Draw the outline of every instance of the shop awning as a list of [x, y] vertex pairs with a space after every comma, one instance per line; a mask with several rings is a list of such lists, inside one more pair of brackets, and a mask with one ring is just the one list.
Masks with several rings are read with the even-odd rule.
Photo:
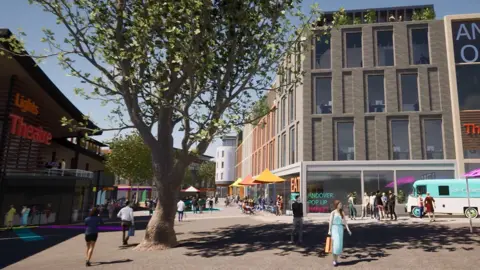
[[242, 183], [242, 178], [238, 178], [234, 183], [229, 186], [232, 187], [242, 187], [240, 184], [241, 181]]
[[240, 185], [245, 186], [255, 185], [259, 183], [255, 183], [254, 180], [251, 175], [249, 175], [243, 179], [240, 183]]
[[191, 192], [195, 193], [200, 191], [192, 186], [191, 186], [188, 188], [181, 191], [184, 192]]
[[254, 182], [260, 184], [281, 183], [286, 181], [284, 179], [273, 174], [269, 169], [265, 169], [259, 176], [255, 178]]
[[478, 169], [475, 169], [471, 171], [464, 174], [464, 177], [475, 178], [476, 178], [480, 177], [480, 168], [476, 168]]
[[[415, 182], [417, 180], [412, 176], [406, 176], [408, 177], [404, 177], [397, 179], [397, 186], [408, 184]], [[384, 187], [388, 188], [392, 188], [394, 187], [394, 183], [393, 181]]]

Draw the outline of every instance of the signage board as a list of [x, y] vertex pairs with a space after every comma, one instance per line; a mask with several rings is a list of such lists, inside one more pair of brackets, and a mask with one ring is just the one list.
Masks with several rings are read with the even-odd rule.
[[44, 144], [49, 145], [51, 144], [52, 136], [51, 132], [46, 131], [41, 127], [37, 127], [28, 124], [24, 122], [24, 118], [15, 114], [11, 113], [10, 116], [11, 123], [10, 132], [12, 134], [35, 142]]
[[480, 62], [480, 20], [475, 20], [471, 21], [458, 21], [452, 22], [452, 32], [455, 61], [456, 64], [463, 63], [471, 63]]

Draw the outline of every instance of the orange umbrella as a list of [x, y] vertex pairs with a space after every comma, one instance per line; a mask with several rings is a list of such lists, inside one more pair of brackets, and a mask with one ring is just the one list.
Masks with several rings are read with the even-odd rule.
[[260, 175], [255, 178], [255, 183], [260, 184], [265, 184], [278, 183], [285, 182], [285, 180], [273, 174], [269, 169], [265, 169]]
[[259, 183], [254, 183], [254, 180], [251, 175], [249, 175], [243, 179], [239, 184], [240, 185], [248, 186], [253, 185], [255, 185]]

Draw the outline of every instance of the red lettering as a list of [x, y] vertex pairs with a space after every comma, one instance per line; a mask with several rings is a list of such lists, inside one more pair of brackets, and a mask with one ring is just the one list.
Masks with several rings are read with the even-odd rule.
[[10, 133], [39, 143], [50, 145], [52, 138], [52, 134], [44, 130], [40, 127], [36, 127], [23, 122], [23, 117], [18, 116], [14, 114], [10, 114], [11, 122], [11, 126]]

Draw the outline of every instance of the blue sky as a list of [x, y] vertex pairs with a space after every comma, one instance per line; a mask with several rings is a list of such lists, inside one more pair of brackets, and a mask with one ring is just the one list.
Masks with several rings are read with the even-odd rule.
[[[26, 44], [29, 51], [33, 50], [40, 52], [46, 48], [44, 44], [40, 42], [42, 35], [41, 29], [44, 27], [51, 29], [61, 35], [65, 32], [55, 24], [55, 18], [49, 14], [44, 12], [38, 7], [29, 5], [27, 0], [1, 0], [0, 19], [0, 28], [8, 28], [15, 32], [20, 28], [27, 33]], [[434, 4], [436, 12], [438, 18], [452, 14], [480, 13], [480, 0], [433, 0], [422, 2], [415, 0], [346, 0], [343, 1], [325, 0], [316, 1], [312, 0], [306, 0], [303, 7], [304, 11], [308, 12], [310, 6], [314, 3], [318, 3], [321, 9], [325, 11], [337, 10], [341, 7], [348, 9], [373, 8], [382, 7], [427, 4]], [[56, 59], [51, 59], [41, 64], [41, 67], [50, 78], [77, 107], [85, 114], [90, 114], [93, 120], [103, 127], [109, 126], [109, 122], [105, 120], [109, 110], [100, 106], [100, 103], [93, 101], [86, 101], [73, 93], [73, 87], [87, 87], [80, 83], [78, 79], [67, 76], [65, 71], [57, 65]], [[214, 156], [216, 147], [221, 143], [217, 140], [209, 148], [206, 154]], [[182, 134], [177, 131], [174, 135], [177, 146], [182, 136]], [[112, 133], [108, 133], [99, 138], [104, 139], [114, 136]]]

